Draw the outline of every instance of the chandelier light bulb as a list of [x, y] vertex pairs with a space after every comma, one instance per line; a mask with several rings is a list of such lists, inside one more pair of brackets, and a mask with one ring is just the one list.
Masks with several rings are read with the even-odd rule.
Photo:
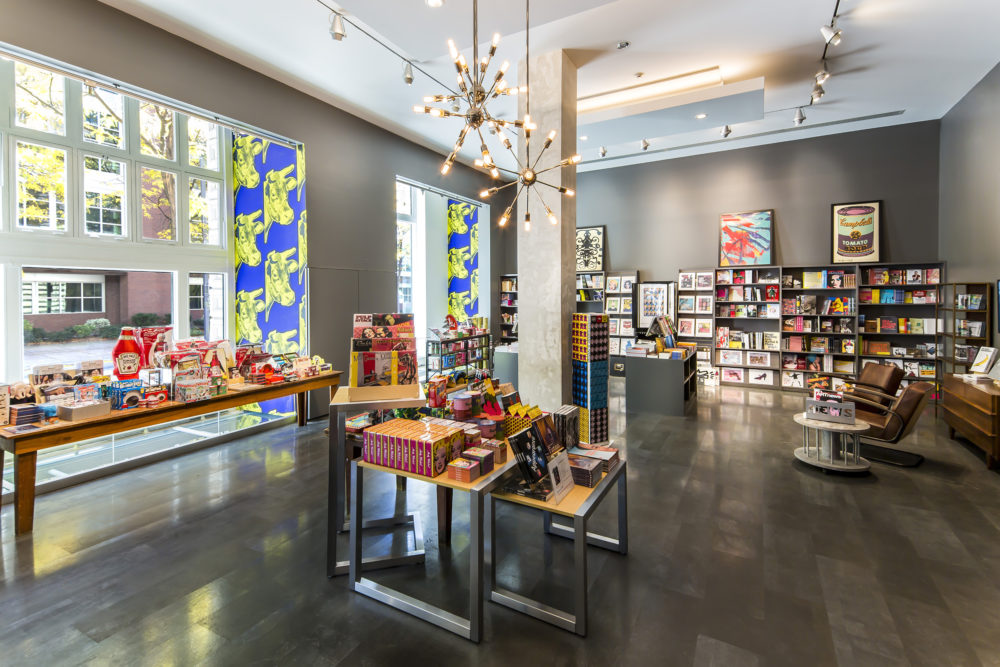
[[524, 227], [525, 231], [531, 231], [531, 223], [530, 212], [526, 212], [524, 218]]

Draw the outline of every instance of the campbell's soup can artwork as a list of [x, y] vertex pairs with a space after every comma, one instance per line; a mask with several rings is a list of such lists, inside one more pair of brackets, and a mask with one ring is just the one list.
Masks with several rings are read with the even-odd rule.
[[867, 260], [878, 261], [877, 223], [878, 211], [877, 206], [867, 205], [847, 205], [835, 208], [836, 232], [836, 256], [855, 261], [862, 261]]

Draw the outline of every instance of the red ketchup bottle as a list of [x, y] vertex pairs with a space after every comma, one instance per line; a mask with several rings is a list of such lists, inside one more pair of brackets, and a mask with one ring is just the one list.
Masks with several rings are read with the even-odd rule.
[[136, 338], [134, 329], [130, 327], [123, 327], [120, 336], [113, 349], [112, 354], [114, 374], [118, 380], [138, 379], [141, 365], [142, 353], [141, 348]]

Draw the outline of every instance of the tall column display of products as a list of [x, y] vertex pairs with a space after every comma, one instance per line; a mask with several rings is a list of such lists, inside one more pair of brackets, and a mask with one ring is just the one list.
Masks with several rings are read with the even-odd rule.
[[571, 323], [571, 352], [573, 376], [572, 381], [573, 403], [580, 407], [579, 425], [581, 441], [588, 444], [596, 444], [608, 441], [608, 427], [609, 319], [607, 314], [575, 313]]
[[858, 324], [860, 337], [859, 360], [861, 365], [874, 360], [895, 365], [904, 370], [903, 386], [915, 381], [927, 381], [935, 384], [934, 400], [938, 397], [940, 386], [938, 335], [938, 307], [941, 301], [941, 282], [944, 272], [942, 263], [869, 264], [860, 267], [859, 312]]
[[[715, 311], [714, 302], [714, 285], [715, 269], [683, 269], [679, 271], [676, 311], [677, 340], [685, 342], [692, 342], [696, 344], [695, 354], [698, 371], [698, 381], [704, 383], [708, 382], [714, 384], [717, 380], [718, 373], [714, 370], [713, 317]], [[708, 315], [698, 313], [699, 304]]]
[[781, 371], [782, 388], [797, 390], [808, 390], [812, 388], [841, 389], [844, 382], [854, 378], [857, 371], [858, 304], [858, 284], [857, 267], [853, 265], [834, 266], [782, 267], [781, 294], [781, 328], [782, 332]]
[[[751, 385], [769, 388], [778, 387], [780, 368], [780, 344], [779, 325], [781, 317], [780, 284], [781, 269], [777, 267], [767, 267], [743, 269], [726, 267], [715, 270], [715, 360], [722, 384]], [[712, 304], [709, 295], [699, 293], [695, 298], [695, 317], [711, 312]]]
[[610, 375], [622, 377], [625, 375], [624, 355], [627, 349], [636, 340], [634, 313], [635, 287], [638, 283], [638, 271], [610, 273], [606, 274], [605, 311], [609, 319], [609, 333]]
[[948, 283], [941, 286], [942, 303], [938, 307], [942, 326], [939, 331], [939, 353], [945, 373], [969, 373], [980, 347], [991, 345], [992, 320], [993, 302], [991, 283]]
[[576, 292], [577, 312], [605, 312], [605, 298], [606, 288], [605, 273], [601, 271], [576, 272]]
[[[308, 351], [306, 283], [307, 253], [307, 225], [304, 148], [293, 149], [249, 135], [236, 133], [233, 142], [234, 175], [236, 340], [241, 344], [258, 344], [271, 354], [297, 353], [304, 356]], [[294, 413], [294, 396], [258, 404], [262, 413]]]
[[518, 338], [518, 279], [517, 274], [505, 274], [500, 276], [500, 303], [499, 308], [501, 320], [500, 325], [501, 329], [500, 344], [504, 344], [516, 342]]

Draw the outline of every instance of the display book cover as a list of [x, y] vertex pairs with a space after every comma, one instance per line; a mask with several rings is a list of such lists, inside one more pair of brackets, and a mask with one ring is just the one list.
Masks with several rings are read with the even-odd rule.
[[[507, 441], [513, 451], [522, 477], [506, 488], [513, 493], [546, 501], [554, 498], [557, 503], [572, 490], [573, 481], [568, 458], [564, 449], [559, 448], [550, 416], [546, 415], [538, 419], [528, 428], [508, 436]], [[558, 453], [550, 459], [550, 446], [558, 449]]]

